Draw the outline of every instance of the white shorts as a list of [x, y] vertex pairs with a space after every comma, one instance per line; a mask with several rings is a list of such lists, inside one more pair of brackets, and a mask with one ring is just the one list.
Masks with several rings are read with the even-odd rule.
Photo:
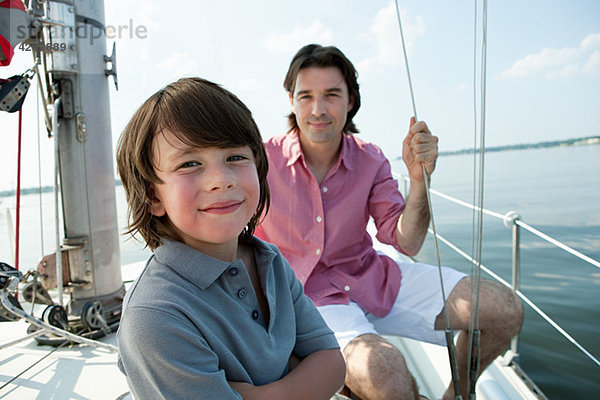
[[[419, 263], [403, 262], [398, 264], [402, 275], [401, 285], [397, 298], [390, 311], [385, 317], [377, 317], [365, 311], [356, 303], [352, 301], [348, 304], [336, 304], [317, 307], [325, 321], [335, 334], [341, 349], [345, 347], [352, 339], [363, 334], [370, 333], [382, 335], [397, 335], [442, 345], [446, 344], [444, 330], [434, 330], [435, 319], [442, 310], [444, 302], [442, 298], [438, 267]], [[467, 275], [450, 268], [442, 267], [445, 293], [447, 297], [458, 282]]]

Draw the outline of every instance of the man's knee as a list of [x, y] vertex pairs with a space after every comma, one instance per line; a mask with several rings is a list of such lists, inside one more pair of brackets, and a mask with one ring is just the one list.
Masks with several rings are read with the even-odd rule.
[[343, 352], [347, 367], [346, 384], [354, 392], [362, 398], [375, 399], [388, 399], [392, 398], [407, 399], [418, 398], [418, 390], [415, 382], [407, 367], [404, 357], [397, 348], [380, 336], [373, 334], [365, 334], [355, 338], [344, 348]]
[[507, 337], [512, 337], [519, 333], [523, 322], [523, 306], [521, 300], [515, 292], [501, 283], [490, 280], [482, 280], [480, 291], [480, 303], [482, 307], [480, 311], [480, 324], [487, 325], [495, 331], [503, 331]]
[[523, 322], [524, 314], [523, 305], [521, 300], [516, 293], [507, 287], [503, 287], [505, 299], [505, 303], [504, 310], [500, 311], [506, 316], [505, 320], [508, 326], [510, 338], [516, 335], [520, 332]]
[[[521, 300], [511, 289], [500, 283], [489, 279], [481, 279], [479, 287], [479, 320], [481, 329], [490, 329], [494, 331], [503, 331], [510, 337], [518, 334], [523, 322], [523, 306]], [[467, 329], [470, 315], [473, 284], [472, 278], [468, 276], [458, 282], [449, 295], [446, 304], [453, 329]], [[444, 309], [436, 318], [435, 329], [443, 329], [445, 321]]]

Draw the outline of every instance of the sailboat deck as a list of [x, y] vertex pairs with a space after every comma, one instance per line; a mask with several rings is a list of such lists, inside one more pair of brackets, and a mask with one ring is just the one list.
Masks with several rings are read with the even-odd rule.
[[[0, 345], [0, 400], [53, 399], [57, 400], [68, 399], [124, 399], [131, 398], [125, 377], [116, 366], [117, 353], [101, 348], [76, 344], [57, 347], [46, 345], [39, 345], [35, 339], [30, 339], [8, 347], [3, 346], [27, 335], [28, 323], [23, 320], [13, 322], [4, 322], [0, 323], [2, 341]], [[405, 356], [408, 365], [418, 383], [421, 393], [432, 399], [441, 398], [450, 377], [447, 351], [445, 347], [421, 342], [405, 338], [387, 336], [388, 340], [400, 349]], [[523, 399], [527, 400], [544, 399], [543, 395], [537, 395], [535, 389], [528, 386], [527, 379], [520, 376], [519, 371], [505, 365], [499, 357], [481, 376], [477, 385], [477, 395], [480, 400], [494, 400]], [[124, 282], [129, 282], [139, 275], [146, 262], [141, 262], [122, 267]], [[116, 335], [113, 333], [98, 340], [116, 346]], [[22, 303], [23, 309], [29, 311], [32, 306], [28, 303]], [[37, 306], [35, 315], [40, 315], [44, 306]], [[380, 246], [380, 250], [389, 251]]]
[[[129, 390], [124, 376], [116, 366], [117, 353], [107, 350], [84, 345], [67, 345], [59, 348], [47, 345], [39, 345], [34, 338], [0, 350], [0, 381], [3, 387], [0, 391], [0, 399], [96, 399], [117, 399]], [[7, 343], [25, 336], [28, 325], [24, 320], [13, 322], [2, 322], [0, 326], [2, 330], [2, 342]], [[98, 340], [116, 345], [116, 335], [112, 334]], [[8, 384], [6, 384], [18, 374], [22, 374]]]
[[[129, 390], [124, 376], [116, 366], [117, 354], [104, 349], [83, 345], [70, 345], [58, 348], [47, 345], [38, 345], [34, 338], [0, 351], [0, 380], [3, 386], [20, 372], [22, 374], [0, 390], [0, 399], [94, 399], [124, 399]], [[440, 398], [450, 378], [446, 348], [399, 337], [386, 337], [395, 345], [400, 348], [406, 358], [410, 370], [414, 373], [422, 393], [431, 399]], [[483, 373], [478, 382], [478, 400], [526, 399], [538, 399], [517, 372], [508, 366], [504, 366], [500, 358]], [[24, 336], [28, 324], [23, 321], [1, 323], [3, 344]], [[112, 334], [99, 340], [105, 343], [116, 345], [116, 335]]]

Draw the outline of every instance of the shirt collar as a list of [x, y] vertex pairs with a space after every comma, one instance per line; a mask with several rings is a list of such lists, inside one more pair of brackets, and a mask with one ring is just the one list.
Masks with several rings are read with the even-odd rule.
[[[167, 266], [193, 283], [201, 289], [204, 290], [214, 283], [221, 275], [231, 267], [246, 268], [240, 258], [232, 262], [223, 261], [209, 256], [181, 242], [163, 239], [163, 244], [159, 247], [155, 249], [155, 256], [157, 261]], [[255, 252], [257, 262], [258, 266], [271, 265], [271, 260], [276, 256], [275, 252], [259, 239], [252, 237], [250, 243]]]
[[342, 146], [339, 159], [341, 159], [341, 163], [348, 169], [352, 171], [354, 162], [354, 157], [351, 155], [354, 151], [356, 145], [353, 134], [344, 134], [342, 141]]
[[304, 158], [297, 130], [294, 130], [287, 133], [285, 137], [285, 144], [282, 150], [287, 160], [286, 166], [290, 166], [296, 163], [299, 159]]
[[[290, 166], [296, 163], [300, 159], [304, 160], [304, 157], [297, 130], [294, 130], [286, 134], [285, 146], [283, 147], [283, 151], [288, 161], [287, 161], [286, 166]], [[353, 151], [355, 145], [354, 136], [351, 134], [343, 134], [341, 150], [333, 169], [337, 169], [341, 163], [348, 169], [353, 170], [353, 162], [351, 154]]]

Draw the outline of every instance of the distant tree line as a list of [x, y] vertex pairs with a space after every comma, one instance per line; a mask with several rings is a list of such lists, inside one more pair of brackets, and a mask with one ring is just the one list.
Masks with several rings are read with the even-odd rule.
[[[21, 189], [21, 195], [33, 194], [41, 192], [42, 193], [53, 192], [53, 186], [44, 186], [40, 188], [38, 187], [29, 188], [25, 188]], [[14, 196], [17, 192], [14, 190], [7, 190], [5, 191], [0, 191], [0, 197], [7, 197]], [[115, 180], [115, 185], [118, 186], [122, 185], [121, 181], [118, 179]]]
[[[488, 147], [485, 148], [485, 152], [493, 152], [515, 150], [547, 148], [551, 147], [566, 146], [591, 145], [600, 144], [600, 136], [589, 136], [591, 137], [575, 138], [562, 140], [542, 142], [530, 144], [522, 144]], [[449, 155], [468, 154], [479, 153], [479, 149], [461, 149], [463, 150], [449, 151], [445, 151], [439, 152], [439, 155]]]
[[[600, 136], [588, 136], [590, 137], [577, 138], [562, 140], [542, 142], [531, 144], [523, 144], [489, 147], [485, 148], [485, 152], [494, 152], [512, 150], [517, 150], [537, 148], [543, 148], [563, 146], [596, 145], [600, 144]], [[41, 192], [43, 193], [53, 191], [53, 186], [44, 186], [41, 188], [27, 188], [21, 189], [21, 194], [23, 195]], [[463, 150], [447, 151], [443, 151], [438, 154], [442, 156], [449, 155], [470, 154], [479, 153], [479, 149], [461, 149]], [[15, 195], [15, 190], [8, 190], [4, 191], [0, 191], [0, 197], [9, 197]], [[116, 178], [115, 185], [118, 186], [122, 184], [120, 180]], [[396, 158], [401, 160], [401, 157]]]

